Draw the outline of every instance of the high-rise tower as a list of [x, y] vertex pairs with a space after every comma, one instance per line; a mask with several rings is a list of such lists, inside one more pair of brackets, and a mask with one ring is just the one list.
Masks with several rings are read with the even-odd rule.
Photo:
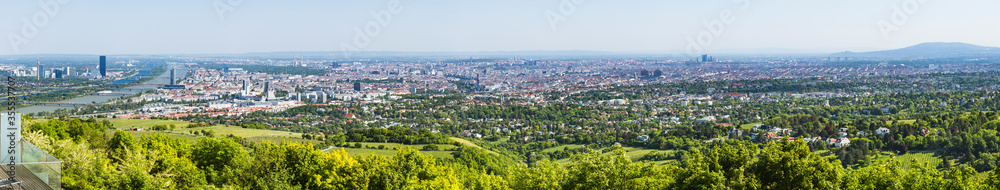
[[266, 101], [272, 99], [273, 94], [271, 92], [270, 94], [269, 82], [265, 82], [264, 85], [264, 90], [262, 94], [261, 95], [261, 101]]
[[245, 93], [249, 91], [248, 81], [247, 79], [243, 79], [242, 82], [242, 86], [241, 90]]
[[77, 75], [74, 67], [65, 67], [65, 72], [64, 76], [75, 76]]
[[45, 74], [44, 70], [44, 66], [40, 64], [38, 64], [37, 69], [37, 74], [39, 79], [44, 78], [46, 78], [44, 74]]
[[100, 56], [99, 70], [102, 78], [107, 76], [107, 69], [106, 60], [106, 56]]
[[175, 68], [171, 68], [170, 73], [170, 85], [176, 85], [175, 72]]
[[269, 86], [269, 82], [265, 82], [264, 87], [264, 92], [266, 92], [270, 91]]

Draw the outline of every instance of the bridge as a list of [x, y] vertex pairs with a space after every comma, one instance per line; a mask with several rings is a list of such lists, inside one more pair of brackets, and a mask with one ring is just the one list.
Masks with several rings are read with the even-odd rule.
[[106, 96], [114, 95], [119, 96], [127, 96], [135, 94], [133, 93], [126, 93], [114, 92], [112, 93], [97, 93], [91, 94], [89, 95]]
[[90, 103], [81, 103], [61, 102], [21, 102], [24, 104], [40, 105], [47, 106], [62, 106], [66, 107], [75, 106], [85, 106], [94, 105], [98, 105], [100, 104]]
[[151, 90], [155, 90], [153, 89], [138, 89], [128, 88], [124, 88], [122, 89], [118, 89], [115, 91], [121, 91], [138, 92], [145, 92]]

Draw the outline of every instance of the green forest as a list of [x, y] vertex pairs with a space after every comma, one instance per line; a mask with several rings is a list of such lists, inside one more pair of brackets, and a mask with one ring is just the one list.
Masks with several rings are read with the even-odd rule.
[[[440, 159], [421, 154], [410, 148], [399, 149], [395, 156], [352, 156], [341, 150], [323, 152], [307, 144], [287, 143], [281, 144], [249, 142], [238, 137], [204, 137], [194, 142], [158, 134], [136, 137], [122, 131], [112, 131], [108, 123], [92, 119], [53, 119], [42, 122], [33, 122], [25, 115], [24, 138], [63, 161], [63, 188], [68, 189], [375, 189], [997, 189], [1000, 185], [1000, 169], [978, 172], [973, 167], [952, 167], [945, 169], [912, 160], [884, 159], [859, 168], [843, 167], [837, 156], [822, 156], [812, 151], [805, 141], [772, 141], [764, 144], [741, 140], [713, 141], [705, 149], [691, 148], [682, 161], [675, 164], [656, 165], [648, 162], [634, 162], [626, 156], [621, 148], [611, 147], [600, 150], [588, 150], [571, 156], [571, 162], [564, 164], [543, 160], [527, 164], [474, 147], [462, 147], [450, 158]], [[393, 136], [392, 131], [355, 131], [364, 134], [381, 133]]]

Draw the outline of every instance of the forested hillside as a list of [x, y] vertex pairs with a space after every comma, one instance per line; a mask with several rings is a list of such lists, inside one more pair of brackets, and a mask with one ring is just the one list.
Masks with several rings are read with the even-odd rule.
[[860, 168], [843, 167], [837, 156], [822, 156], [811, 151], [804, 141], [774, 141], [763, 144], [737, 140], [716, 141], [707, 145], [706, 149], [691, 148], [679, 164], [656, 165], [645, 162], [632, 162], [620, 148], [607, 148], [601, 152], [590, 150], [572, 156], [571, 162], [563, 164], [542, 160], [529, 165], [473, 147], [463, 147], [452, 158], [438, 159], [421, 154], [411, 149], [400, 149], [395, 156], [352, 156], [343, 151], [324, 152], [314, 149], [311, 145], [291, 143], [284, 144], [254, 143], [235, 137], [202, 138], [195, 143], [158, 134], [136, 138], [122, 131], [109, 132], [107, 124], [94, 119], [55, 119], [44, 122], [32, 122], [27, 116], [24, 123], [33, 123], [23, 132], [26, 139], [63, 161], [63, 187], [67, 189], [373, 189], [996, 189], [1000, 183], [1000, 170], [978, 172], [970, 167], [953, 167], [940, 171], [930, 164], [909, 160], [889, 159], [879, 160]]

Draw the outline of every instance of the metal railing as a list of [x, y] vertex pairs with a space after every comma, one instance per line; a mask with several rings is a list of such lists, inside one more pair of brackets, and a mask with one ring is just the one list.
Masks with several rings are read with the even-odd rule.
[[[62, 161], [52, 156], [48, 153], [29, 142], [21, 138], [19, 145], [21, 146], [21, 162], [14, 164], [25, 168], [40, 181], [53, 189], [61, 189], [61, 179], [62, 175], [61, 166]], [[41, 185], [39, 184], [27, 184], [33, 182], [29, 180], [24, 180], [25, 185]], [[20, 174], [28, 172], [17, 172]]]

